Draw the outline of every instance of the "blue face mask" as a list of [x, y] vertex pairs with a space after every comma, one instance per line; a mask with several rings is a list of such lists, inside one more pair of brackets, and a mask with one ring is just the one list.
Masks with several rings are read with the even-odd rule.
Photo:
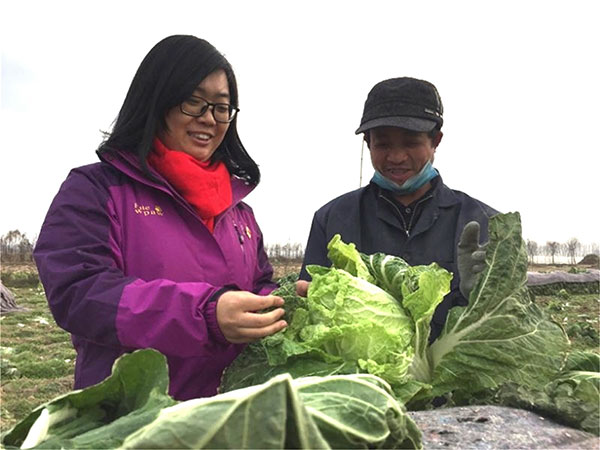
[[428, 161], [420, 171], [420, 172], [406, 180], [402, 185], [400, 185], [384, 177], [377, 169], [371, 180], [375, 184], [384, 189], [389, 190], [398, 195], [406, 195], [414, 192], [420, 188], [439, 174], [437, 170], [432, 166], [431, 161]]

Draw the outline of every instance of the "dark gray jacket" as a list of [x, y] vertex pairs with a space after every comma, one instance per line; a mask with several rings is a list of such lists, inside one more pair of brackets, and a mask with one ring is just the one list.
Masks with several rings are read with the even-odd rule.
[[432, 340], [438, 336], [442, 329], [449, 309], [455, 305], [467, 305], [467, 300], [460, 294], [456, 255], [457, 245], [465, 224], [471, 221], [479, 222], [481, 229], [480, 242], [487, 241], [488, 218], [499, 212], [460, 191], [452, 190], [443, 184], [441, 177], [432, 179], [433, 189], [416, 203], [418, 218], [411, 224], [405, 224], [398, 205], [390, 199], [389, 194], [372, 183], [362, 188], [345, 194], [331, 201], [319, 209], [314, 216], [300, 275], [301, 279], [310, 280], [310, 276], [306, 271], [306, 265], [315, 264], [326, 266], [332, 265], [327, 256], [327, 244], [335, 234], [340, 234], [345, 243], [354, 243], [359, 251], [366, 254], [379, 252], [399, 256], [412, 265], [425, 265], [435, 262], [454, 274], [450, 292], [438, 307], [432, 321]]

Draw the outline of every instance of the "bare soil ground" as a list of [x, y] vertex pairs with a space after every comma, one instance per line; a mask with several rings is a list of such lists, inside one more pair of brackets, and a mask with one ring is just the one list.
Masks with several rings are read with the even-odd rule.
[[282, 277], [291, 273], [299, 274], [301, 267], [301, 262], [292, 261], [290, 262], [274, 262], [272, 263], [274, 271], [274, 276], [272, 277], [276, 280]]

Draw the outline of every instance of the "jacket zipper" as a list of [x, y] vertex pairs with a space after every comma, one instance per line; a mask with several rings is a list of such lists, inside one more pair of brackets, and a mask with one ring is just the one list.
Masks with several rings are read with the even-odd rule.
[[416, 203], [408, 225], [408, 227], [399, 208], [393, 201], [389, 199], [382, 195], [379, 196], [387, 201], [396, 211], [398, 216], [401, 220], [403, 225], [406, 236], [409, 237], [410, 235], [410, 231], [412, 230], [413, 220], [416, 214], [417, 209], [421, 203], [433, 197], [434, 196], [430, 195], [421, 199]]
[[241, 250], [244, 251], [244, 238], [238, 227], [237, 223], [236, 223], [235, 219], [232, 218], [232, 221], [233, 225], [238, 237], [238, 242], [239, 240]]

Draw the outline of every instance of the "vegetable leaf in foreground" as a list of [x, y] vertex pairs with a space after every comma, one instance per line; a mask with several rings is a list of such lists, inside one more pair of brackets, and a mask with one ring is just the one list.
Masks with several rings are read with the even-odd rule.
[[154, 420], [161, 408], [175, 404], [175, 400], [167, 395], [168, 383], [168, 373], [164, 356], [157, 352], [149, 350], [141, 350], [121, 357], [115, 362], [111, 376], [99, 384], [61, 396], [37, 408], [20, 422], [2, 438], [2, 444], [8, 447], [13, 446], [25, 448], [118, 448], [127, 435], [144, 425]]
[[157, 420], [129, 437], [124, 444], [124, 448], [172, 448], [176, 435], [178, 448], [421, 448], [421, 434], [416, 426], [389, 392], [389, 386], [377, 378], [360, 375], [323, 377], [308, 377], [294, 380], [286, 373], [273, 378], [266, 383], [204, 399], [191, 400], [162, 411]]
[[116, 361], [112, 375], [100, 384], [62, 396], [38, 408], [1, 439], [3, 448], [229, 448], [303, 448], [421, 448], [421, 432], [393, 396], [389, 385], [377, 377], [362, 374], [345, 376], [307, 377], [295, 380], [285, 373], [271, 378], [268, 382], [208, 398], [196, 399], [178, 403], [167, 395], [167, 361], [159, 352], [148, 349], [124, 355]]

